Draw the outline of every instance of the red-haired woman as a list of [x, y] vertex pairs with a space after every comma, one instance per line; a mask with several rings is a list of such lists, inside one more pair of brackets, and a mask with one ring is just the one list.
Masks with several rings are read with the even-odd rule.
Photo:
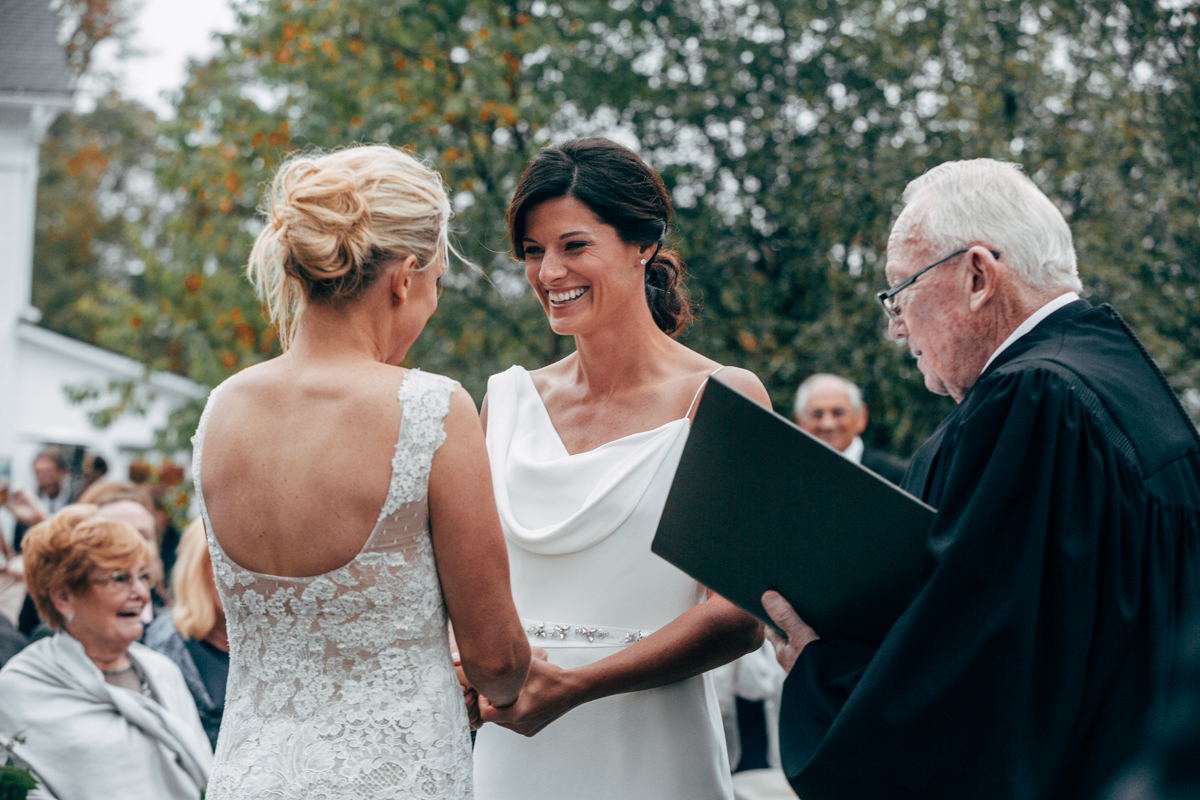
[[140, 617], [156, 577], [151, 569], [153, 554], [145, 540], [131, 526], [103, 517], [94, 505], [72, 505], [31, 529], [23, 541], [26, 584], [41, 616], [57, 634], [29, 645], [0, 670], [0, 740], [20, 735], [24, 741], [14, 744], [13, 755], [27, 765], [48, 795], [59, 800], [82, 800], [105, 797], [147, 797], [196, 800], [206, 786], [213, 754], [180, 671], [167, 658], [137, 643], [144, 630]]

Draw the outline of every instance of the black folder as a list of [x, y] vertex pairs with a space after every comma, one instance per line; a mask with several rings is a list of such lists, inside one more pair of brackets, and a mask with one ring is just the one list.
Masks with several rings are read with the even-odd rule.
[[851, 462], [830, 446], [713, 377], [703, 393], [651, 550], [751, 614], [771, 624], [761, 605], [761, 594], [771, 588], [781, 593], [820, 637], [878, 644], [912, 599], [923, 561], [925, 540], [936, 510], [865, 468]]

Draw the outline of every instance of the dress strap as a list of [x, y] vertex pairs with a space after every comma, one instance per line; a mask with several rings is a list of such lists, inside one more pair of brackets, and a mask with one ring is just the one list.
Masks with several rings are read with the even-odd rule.
[[427, 493], [429, 474], [434, 453], [446, 439], [443, 420], [449, 410], [451, 395], [459, 386], [458, 381], [414, 368], [408, 371], [397, 392], [397, 398], [402, 408], [402, 415], [393, 456], [389, 491], [378, 518], [379, 522], [399, 509], [402, 505], [424, 499]]
[[690, 417], [696, 403], [709, 379], [718, 372], [725, 368], [725, 364], [709, 373], [699, 386], [684, 417]]

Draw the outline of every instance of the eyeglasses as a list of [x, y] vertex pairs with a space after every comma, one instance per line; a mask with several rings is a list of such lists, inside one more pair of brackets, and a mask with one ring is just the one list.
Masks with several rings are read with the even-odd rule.
[[[969, 251], [972, 248], [965, 248], [956, 251], [930, 265], [923, 268], [899, 283], [884, 291], [878, 293], [877, 297], [886, 315], [889, 320], [898, 320], [901, 313], [900, 305], [895, 299], [898, 294], [913, 284], [919, 276], [939, 265]], [[1000, 259], [1000, 252], [990, 251], [995, 258]]]
[[133, 586], [135, 580], [144, 584], [148, 589], [153, 587], [156, 582], [156, 576], [153, 572], [145, 571], [135, 575], [127, 570], [120, 570], [102, 578], [94, 578], [90, 581], [96, 585], [111, 587], [118, 590], [129, 591]]

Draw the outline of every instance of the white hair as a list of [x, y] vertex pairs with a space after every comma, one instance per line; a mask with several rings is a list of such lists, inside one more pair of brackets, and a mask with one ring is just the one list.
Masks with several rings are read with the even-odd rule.
[[802, 416], [807, 405], [811, 394], [817, 383], [827, 379], [838, 383], [846, 391], [853, 411], [858, 412], [862, 406], [862, 394], [860, 389], [852, 382], [840, 376], [827, 373], [817, 373], [804, 380], [797, 389], [793, 410], [795, 415]]
[[979, 243], [998, 252], [1026, 284], [1035, 289], [1067, 288], [1081, 290], [1071, 232], [1061, 212], [1016, 164], [983, 158], [943, 163], [910, 182], [901, 197], [906, 206], [889, 238], [899, 243], [922, 242], [940, 256]]

